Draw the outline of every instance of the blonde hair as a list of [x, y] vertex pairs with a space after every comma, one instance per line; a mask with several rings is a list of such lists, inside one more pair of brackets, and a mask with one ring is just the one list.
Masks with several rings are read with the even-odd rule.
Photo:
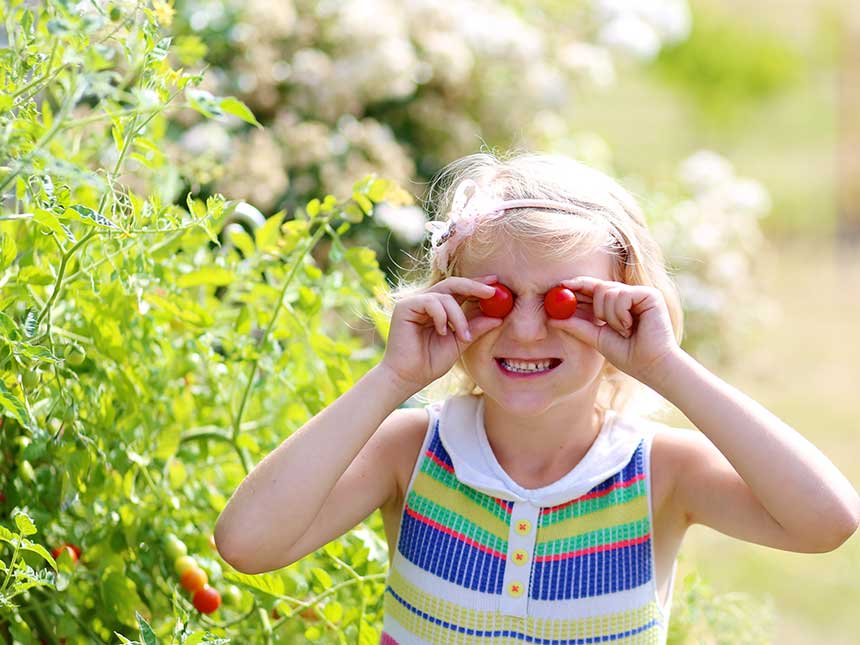
[[[613, 279], [627, 284], [651, 286], [660, 290], [665, 297], [676, 339], [680, 343], [683, 331], [683, 315], [678, 290], [668, 273], [661, 250], [649, 231], [642, 211], [631, 194], [604, 173], [562, 155], [519, 152], [501, 156], [483, 152], [462, 157], [444, 167], [432, 181], [425, 202], [428, 210], [438, 219], [445, 219], [458, 185], [465, 179], [472, 179], [485, 191], [502, 200], [541, 199], [563, 202], [570, 205], [574, 213], [547, 209], [521, 208], [505, 210], [499, 216], [482, 220], [472, 235], [455, 249], [445, 268], [438, 265], [432, 246], [417, 271], [421, 277], [416, 280], [402, 280], [391, 293], [388, 314], [398, 300], [429, 287], [457, 272], [464, 256], [479, 261], [493, 252], [503, 239], [537, 246], [552, 259], [571, 258], [603, 248], [613, 256]], [[643, 384], [614, 367], [606, 361], [595, 406], [603, 412], [610, 409], [620, 412], [631, 409], [634, 402], [644, 409], [654, 406], [654, 400], [642, 406], [643, 398], [636, 398], [648, 390]], [[466, 372], [459, 359], [448, 375], [435, 384], [443, 395], [482, 394], [481, 389]]]

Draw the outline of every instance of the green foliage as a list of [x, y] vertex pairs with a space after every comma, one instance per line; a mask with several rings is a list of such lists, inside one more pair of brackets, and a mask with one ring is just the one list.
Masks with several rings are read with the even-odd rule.
[[660, 77], [689, 94], [706, 120], [724, 126], [734, 123], [744, 115], [748, 106], [787, 88], [798, 80], [804, 72], [804, 59], [796, 49], [783, 37], [723, 16], [712, 10], [698, 8], [694, 12], [692, 33], [688, 39], [662, 49], [653, 68]]
[[[172, 67], [173, 42], [161, 34], [159, 22], [169, 18], [168, 4], [119, 3], [106, 10], [98, 2], [75, 14], [62, 2], [47, 2], [37, 9], [17, 3], [3, 5], [3, 22], [18, 25], [0, 56], [0, 82], [7, 98], [0, 113], [0, 286], [0, 501], [0, 635], [6, 643], [88, 643], [139, 638], [144, 643], [300, 642], [309, 628], [315, 638], [353, 638], [379, 621], [386, 559], [379, 518], [291, 568], [259, 577], [238, 575], [213, 551], [209, 539], [218, 512], [251, 467], [312, 415], [351, 386], [378, 355], [352, 328], [366, 327], [366, 303], [383, 290], [384, 278], [371, 251], [344, 247], [340, 237], [350, 223], [359, 222], [396, 188], [370, 175], [343, 201], [330, 194], [289, 216], [280, 212], [252, 235], [224, 231], [237, 205], [216, 194], [204, 199], [176, 194], [174, 178], [184, 172], [163, 152], [168, 113], [190, 108], [216, 119], [228, 114], [257, 125], [249, 109], [233, 97], [216, 97], [195, 88], [202, 79]], [[194, 610], [178, 579], [162, 536], [172, 534], [182, 541], [217, 589], [236, 583], [240, 601], [206, 616]], [[67, 542], [81, 546], [78, 563], [65, 554], [55, 561], [49, 551]], [[324, 238], [329, 252], [318, 251]]]
[[675, 602], [673, 606], [667, 643], [671, 645], [685, 645], [689, 643], [723, 645], [764, 645], [772, 642], [775, 613], [775, 609], [772, 598], [758, 599], [750, 594], [734, 592], [718, 594], [694, 571], [683, 578], [683, 587], [675, 590]]

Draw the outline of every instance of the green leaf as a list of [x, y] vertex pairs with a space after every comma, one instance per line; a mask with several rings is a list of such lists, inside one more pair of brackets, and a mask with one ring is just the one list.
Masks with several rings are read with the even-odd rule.
[[163, 60], [168, 54], [172, 39], [171, 37], [165, 37], [158, 42], [149, 54], [152, 60]]
[[330, 576], [323, 568], [316, 567], [311, 570], [312, 574], [323, 587], [323, 589], [327, 590], [333, 586], [333, 582]]
[[204, 90], [200, 90], [191, 87], [187, 87], [185, 92], [187, 101], [192, 108], [208, 118], [214, 118], [223, 114], [220, 107], [218, 99], [209, 92]]
[[235, 97], [229, 96], [221, 99], [218, 104], [221, 110], [226, 113], [236, 116], [244, 121], [262, 129], [262, 125], [258, 122], [250, 109], [245, 104]]
[[108, 611], [112, 612], [118, 620], [127, 625], [135, 625], [135, 608], [142, 606], [143, 602], [138, 594], [136, 585], [132, 579], [122, 571], [118, 571], [114, 566], [108, 566], [104, 571], [100, 586], [101, 598]]
[[17, 528], [23, 535], [28, 536], [37, 533], [37, 530], [31, 518], [24, 511], [19, 511], [14, 518]]
[[276, 248], [277, 242], [280, 237], [280, 227], [286, 214], [285, 211], [280, 211], [268, 218], [265, 224], [256, 230], [255, 235], [256, 243], [258, 248], [263, 251], [271, 251]]
[[13, 238], [4, 234], [0, 233], [0, 271], [2, 271], [9, 267], [14, 261], [17, 255], [17, 246]]
[[54, 568], [56, 569], [55, 560], [41, 544], [33, 543], [28, 541], [21, 545], [21, 549], [38, 554], [40, 556]]
[[23, 402], [10, 391], [6, 387], [2, 380], [0, 380], [0, 405], [15, 417], [18, 422], [23, 426], [29, 427], [29, 416]]
[[136, 617], [140, 632], [140, 637], [145, 645], [158, 645], [158, 641], [155, 633], [149, 624], [139, 612], [135, 611], [135, 617]]
[[120, 230], [118, 226], [110, 220], [88, 207], [81, 205], [72, 205], [61, 215], [57, 215], [62, 219], [71, 219], [85, 224], [94, 225], [104, 228]]
[[283, 596], [285, 592], [284, 583], [280, 576], [272, 573], [251, 575], [245, 574], [238, 572], [229, 571], [224, 573], [224, 578], [232, 582], [236, 582], [257, 590], [276, 598]]
[[176, 283], [178, 287], [183, 288], [194, 287], [203, 285], [224, 286], [231, 284], [235, 279], [235, 274], [231, 270], [219, 267], [209, 267], [182, 275], [177, 279]]
[[38, 318], [34, 310], [30, 309], [25, 317], [23, 328], [26, 336], [32, 338], [36, 333], [38, 329]]
[[[56, 234], [61, 239], [67, 238], [67, 232], [55, 214], [45, 209], [37, 208], [34, 212], [33, 220], [44, 226]], [[70, 241], [74, 242], [73, 236]]]

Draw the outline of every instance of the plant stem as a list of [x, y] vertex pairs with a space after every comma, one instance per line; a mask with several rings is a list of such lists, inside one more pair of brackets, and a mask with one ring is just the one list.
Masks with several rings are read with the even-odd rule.
[[[295, 261], [288, 276], [286, 277], [270, 320], [264, 332], [257, 342], [258, 348], [264, 346], [275, 324], [279, 312], [283, 305], [287, 290], [307, 254], [314, 248], [326, 231], [325, 221], [315, 232]], [[235, 415], [233, 423], [232, 439], [235, 443], [239, 435], [241, 421], [259, 362], [259, 356], [252, 361], [248, 377], [238, 410]], [[239, 453], [247, 474], [251, 470], [249, 457], [236, 444], [236, 449]]]

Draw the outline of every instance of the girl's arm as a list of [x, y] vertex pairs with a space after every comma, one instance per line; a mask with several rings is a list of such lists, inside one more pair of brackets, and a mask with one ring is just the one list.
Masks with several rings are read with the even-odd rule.
[[490, 297], [496, 290], [487, 284], [496, 276], [487, 276], [480, 281], [452, 276], [397, 303], [392, 316], [385, 354], [380, 364], [370, 370], [352, 388], [326, 407], [262, 460], [241, 483], [219, 516], [215, 529], [215, 542], [223, 558], [241, 572], [256, 573], [282, 568], [349, 530], [375, 510], [398, 495], [396, 469], [405, 441], [427, 416], [423, 411], [396, 410], [401, 403], [447, 372], [468, 345], [501, 322], [483, 315], [468, 319], [461, 306], [469, 298]]
[[[828, 458], [808, 440], [760, 404], [716, 376], [679, 348], [653, 366], [645, 383], [675, 405], [709, 440], [687, 432], [677, 445], [680, 455], [675, 492], [689, 523], [701, 523], [749, 541], [787, 550], [803, 552], [821, 552], [833, 550], [846, 541], [857, 529], [860, 522], [860, 498], [852, 485]], [[726, 468], [727, 458], [737, 475]]]
[[815, 552], [834, 550], [856, 531], [860, 518], [860, 498], [848, 480], [814, 445], [754, 400], [715, 376], [680, 348], [674, 336], [665, 300], [658, 289], [583, 276], [562, 282], [590, 304], [596, 324], [584, 319], [550, 320], [548, 324], [562, 328], [601, 352], [614, 366], [640, 380], [678, 407], [703, 433], [676, 431], [666, 441], [676, 466], [672, 501], [689, 523], [701, 523], [738, 538], [784, 550]]
[[[222, 557], [238, 570], [248, 573], [270, 571], [287, 565], [349, 530], [398, 493], [393, 465], [388, 458], [388, 435], [400, 433], [411, 420], [407, 411], [395, 409], [414, 392], [407, 388], [383, 365], [376, 365], [348, 391], [320, 412], [263, 459], [240, 484], [219, 516], [215, 529], [215, 542]], [[315, 523], [317, 516], [348, 466], [352, 472], [347, 486], [341, 486], [336, 509]], [[312, 527], [316, 543], [302, 553], [293, 553], [293, 548]]]

